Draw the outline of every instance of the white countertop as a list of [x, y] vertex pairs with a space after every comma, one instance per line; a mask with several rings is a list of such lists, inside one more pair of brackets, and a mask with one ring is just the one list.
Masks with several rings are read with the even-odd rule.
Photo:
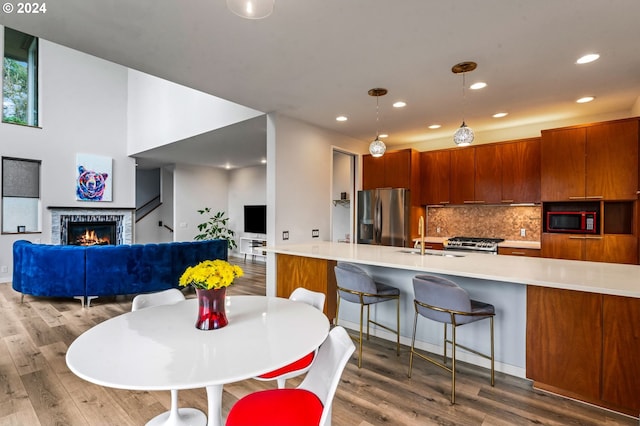
[[640, 298], [640, 265], [632, 265], [513, 256], [505, 256], [462, 252], [464, 257], [448, 257], [441, 255], [450, 252], [429, 250], [425, 252], [435, 254], [422, 256], [403, 252], [411, 249], [394, 247], [324, 242], [318, 241], [302, 244], [280, 245], [263, 249], [269, 252], [340, 261], [346, 261], [370, 265], [424, 272], [548, 287], [630, 297]]

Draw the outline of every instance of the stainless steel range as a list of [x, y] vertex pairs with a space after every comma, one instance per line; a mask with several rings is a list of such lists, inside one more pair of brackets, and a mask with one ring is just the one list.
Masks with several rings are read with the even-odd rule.
[[460, 237], [456, 236], [448, 239], [444, 245], [444, 250], [472, 252], [493, 254], [497, 254], [498, 250], [498, 244], [505, 239], [474, 237]]

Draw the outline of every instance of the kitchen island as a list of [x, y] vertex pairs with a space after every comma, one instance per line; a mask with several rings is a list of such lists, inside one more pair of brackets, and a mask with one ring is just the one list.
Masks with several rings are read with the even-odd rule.
[[[592, 262], [427, 250], [423, 257], [415, 250], [402, 248], [325, 242], [267, 247], [266, 251], [276, 254], [277, 295], [286, 297], [296, 283], [327, 293], [330, 319], [335, 283], [332, 266], [339, 261], [358, 263], [377, 279], [400, 288], [401, 294], [401, 341], [409, 345], [414, 315], [412, 279], [417, 274], [428, 273], [450, 278], [467, 290], [472, 298], [493, 304], [496, 308], [496, 369], [512, 375], [533, 379], [535, 386], [635, 416], [640, 412], [640, 404], [633, 395], [640, 395], [640, 367], [635, 365], [635, 354], [640, 352], [640, 266]], [[418, 331], [416, 347], [441, 354], [441, 325], [423, 321]], [[461, 328], [459, 339], [460, 343], [484, 350], [488, 348], [482, 323], [474, 323]], [[359, 308], [353, 304], [341, 304], [340, 323], [356, 330]], [[393, 322], [394, 310], [382, 304], [371, 311], [378, 322]], [[458, 359], [487, 367], [486, 361], [461, 351]], [[392, 340], [383, 330], [373, 328], [373, 334]]]

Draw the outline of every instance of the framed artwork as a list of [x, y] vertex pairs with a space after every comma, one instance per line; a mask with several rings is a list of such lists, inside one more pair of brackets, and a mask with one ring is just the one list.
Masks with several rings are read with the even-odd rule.
[[108, 202], [112, 201], [112, 182], [113, 178], [112, 171], [112, 158], [88, 154], [76, 154], [76, 200], [83, 201], [103, 201]]

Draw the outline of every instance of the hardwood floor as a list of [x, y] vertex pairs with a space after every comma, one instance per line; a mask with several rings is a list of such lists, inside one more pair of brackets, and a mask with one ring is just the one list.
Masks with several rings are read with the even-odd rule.
[[[0, 284], [0, 425], [32, 426], [37, 425], [115, 425], [119, 426], [142, 425], [156, 415], [168, 410], [170, 405], [170, 392], [149, 392], [112, 389], [94, 385], [77, 377], [67, 369], [65, 361], [66, 349], [79, 334], [102, 321], [130, 310], [132, 296], [95, 299], [90, 309], [82, 309], [77, 300], [25, 297], [24, 303], [20, 304], [20, 294], [14, 291], [9, 284]], [[406, 425], [638, 425], [638, 420], [534, 390], [528, 381], [497, 373], [495, 388], [489, 385], [488, 371], [461, 363], [457, 377], [456, 406], [449, 405], [450, 383], [448, 374], [425, 362], [415, 361], [412, 378], [407, 379], [408, 351], [404, 346], [400, 357], [395, 356], [395, 344], [373, 337], [363, 348], [363, 368], [358, 370], [356, 357], [352, 358], [343, 375], [333, 405], [333, 426]], [[229, 288], [229, 294], [265, 294], [265, 263], [234, 259], [245, 271], [245, 275]], [[224, 386], [223, 411], [224, 416], [237, 399], [253, 391], [275, 387], [275, 383], [249, 380]], [[206, 394], [203, 388], [179, 391], [180, 405], [194, 407], [206, 412]], [[287, 381], [289, 388], [297, 385], [301, 378]]]

